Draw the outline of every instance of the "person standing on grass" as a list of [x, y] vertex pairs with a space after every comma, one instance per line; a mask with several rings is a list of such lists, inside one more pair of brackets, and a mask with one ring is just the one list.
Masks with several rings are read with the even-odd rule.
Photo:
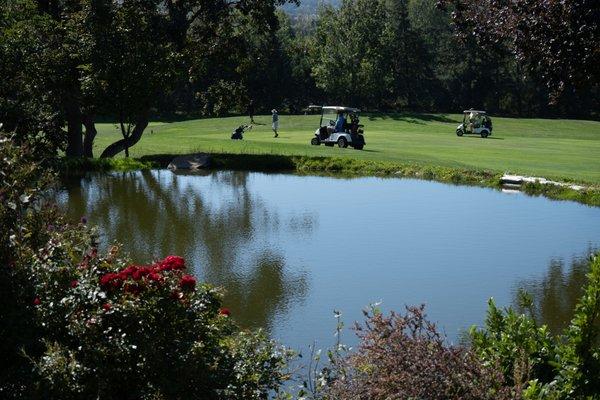
[[255, 111], [254, 106], [254, 100], [251, 99], [248, 105], [247, 110], [248, 113], [250, 118], [250, 123], [253, 124], [255, 123], [253, 116]]
[[273, 109], [272, 112], [272, 128], [274, 132], [274, 138], [277, 138], [278, 136], [279, 117], [276, 109]]

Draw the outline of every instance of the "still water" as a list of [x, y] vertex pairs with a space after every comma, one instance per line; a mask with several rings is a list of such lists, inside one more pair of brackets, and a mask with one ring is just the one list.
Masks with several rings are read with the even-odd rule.
[[[594, 249], [600, 248], [600, 208], [484, 189], [408, 179], [358, 178], [354, 179], [225, 171], [183, 176], [165, 170], [87, 176], [66, 182], [59, 200], [73, 218], [87, 217], [90, 223], [101, 227], [103, 245], [121, 241], [136, 262], [142, 263], [171, 254], [183, 255], [199, 278], [225, 288], [225, 303], [241, 326], [262, 327], [286, 345], [300, 350], [316, 341], [319, 348], [333, 344], [335, 325], [333, 310], [340, 310], [347, 325], [362, 318], [362, 308], [379, 301], [384, 310], [402, 310], [405, 305], [426, 304], [428, 316], [455, 342], [468, 326], [482, 323], [490, 296], [503, 306], [515, 305], [517, 289], [524, 287], [534, 294], [541, 318], [556, 332], [568, 319], [586, 276], [584, 258]], [[347, 331], [344, 341], [353, 345], [353, 334]]]

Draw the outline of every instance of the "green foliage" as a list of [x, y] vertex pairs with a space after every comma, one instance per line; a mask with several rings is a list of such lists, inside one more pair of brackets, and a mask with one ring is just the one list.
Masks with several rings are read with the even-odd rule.
[[[473, 348], [479, 357], [487, 363], [499, 363], [506, 379], [510, 380], [523, 391], [524, 399], [570, 399], [595, 398], [600, 392], [600, 348], [598, 323], [600, 318], [600, 258], [596, 255], [591, 258], [587, 286], [575, 310], [574, 316], [569, 326], [561, 336], [555, 338], [549, 334], [546, 326], [537, 326], [532, 315], [518, 314], [511, 309], [500, 311], [491, 300], [484, 329], [472, 329], [470, 333]], [[524, 296], [525, 305], [531, 305], [531, 299]]]
[[35, 286], [37, 319], [42, 322], [45, 350], [41, 358], [33, 358], [41, 382], [42, 392], [54, 398], [82, 398], [98, 397], [104, 399], [172, 398], [235, 399], [239, 398], [258, 399], [278, 386], [286, 376], [281, 374], [288, 354], [262, 335], [238, 331], [229, 317], [219, 311], [220, 302], [218, 292], [208, 285], [196, 285], [196, 280], [184, 272], [182, 259], [172, 256], [151, 266], [132, 266], [118, 255], [118, 249], [114, 247], [103, 257], [95, 249], [94, 235], [80, 226], [80, 229], [66, 229], [53, 235], [34, 261], [32, 275]]
[[479, 357], [487, 363], [500, 365], [505, 377], [520, 388], [533, 377], [537, 378], [546, 383], [551, 381], [553, 368], [552, 363], [555, 357], [555, 351], [551, 336], [545, 326], [538, 327], [532, 317], [524, 314], [519, 314], [510, 308], [504, 313], [496, 307], [492, 298], [489, 302], [488, 314], [485, 323], [485, 329], [479, 330], [473, 327], [470, 332], [473, 347]]
[[34, 352], [39, 350], [39, 332], [36, 327], [33, 305], [33, 289], [28, 272], [29, 262], [35, 251], [48, 241], [48, 222], [57, 220], [56, 209], [46, 206], [45, 197], [48, 187], [53, 181], [52, 173], [44, 173], [36, 156], [29, 151], [16, 148], [10, 139], [0, 135], [0, 227], [0, 304], [0, 350], [4, 365], [12, 367], [0, 369], [0, 392], [5, 396], [27, 396], [32, 386], [31, 366], [20, 353], [21, 351]]
[[5, 362], [12, 367], [0, 370], [0, 391], [4, 398], [96, 399], [261, 399], [275, 391], [288, 376], [285, 372], [290, 352], [271, 341], [261, 332], [245, 332], [238, 329], [226, 310], [220, 308], [220, 292], [214, 288], [200, 283], [186, 273], [184, 260], [173, 255], [148, 266], [136, 266], [120, 255], [120, 248], [115, 245], [102, 254], [97, 249], [97, 232], [84, 221], [70, 225], [42, 196], [48, 192], [48, 179], [27, 149], [13, 146], [10, 140], [2, 138], [0, 145], [2, 160], [0, 195], [0, 216], [3, 228], [0, 245], [0, 348]]
[[58, 168], [61, 174], [68, 175], [96, 171], [121, 171], [144, 170], [150, 169], [156, 166], [158, 164], [151, 162], [146, 162], [131, 158], [97, 158], [93, 159], [89, 158], [60, 158]]
[[588, 275], [588, 283], [584, 293], [576, 307], [574, 317], [565, 333], [565, 341], [558, 347], [558, 362], [560, 366], [559, 375], [557, 379], [557, 386], [561, 388], [560, 392], [567, 398], [582, 397], [600, 393], [600, 343], [599, 338], [600, 304], [600, 255], [594, 255], [590, 261], [590, 271]]

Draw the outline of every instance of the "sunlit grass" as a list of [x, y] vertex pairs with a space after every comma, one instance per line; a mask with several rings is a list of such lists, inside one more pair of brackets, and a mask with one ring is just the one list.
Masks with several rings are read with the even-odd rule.
[[[280, 116], [280, 138], [274, 139], [270, 124], [270, 116], [260, 116], [255, 119], [260, 123], [247, 133], [243, 141], [230, 140], [231, 131], [240, 124], [249, 122], [247, 117], [237, 117], [205, 119], [175, 122], [157, 122], [150, 125], [141, 140], [130, 150], [132, 158], [155, 154], [182, 154], [200, 151], [218, 153], [339, 157], [382, 162], [407, 163], [466, 169], [483, 169], [499, 172], [507, 172], [586, 182], [596, 184], [600, 183], [600, 122], [569, 120], [494, 118], [494, 134], [486, 140], [475, 136], [457, 137], [454, 132], [463, 115], [394, 114], [363, 116], [361, 121], [365, 126], [366, 147], [363, 151], [315, 146], [311, 146], [309, 142], [319, 122], [319, 115]], [[113, 124], [98, 124], [99, 131], [94, 150], [96, 156], [111, 142], [120, 138], [119, 132]]]

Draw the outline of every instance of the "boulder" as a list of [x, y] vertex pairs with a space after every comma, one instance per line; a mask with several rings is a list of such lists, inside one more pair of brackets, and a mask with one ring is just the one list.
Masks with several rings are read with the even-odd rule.
[[167, 168], [173, 171], [178, 170], [195, 170], [202, 169], [210, 167], [211, 163], [211, 159], [210, 155], [206, 154], [196, 154], [192, 155], [187, 155], [175, 157], [169, 164]]

